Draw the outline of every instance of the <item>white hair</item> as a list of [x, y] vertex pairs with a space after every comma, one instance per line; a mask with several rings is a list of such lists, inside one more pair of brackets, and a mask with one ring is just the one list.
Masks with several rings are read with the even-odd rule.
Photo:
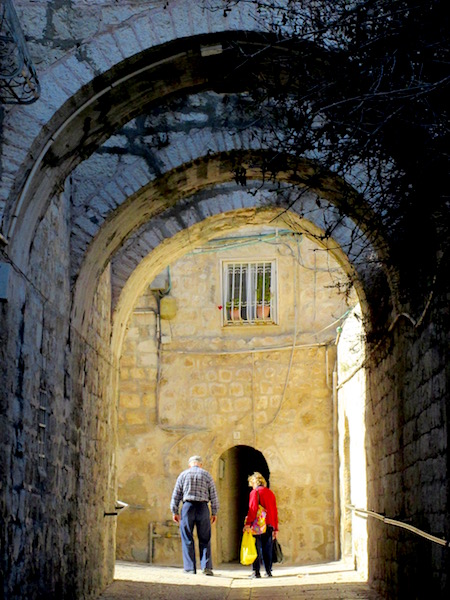
[[197, 455], [194, 455], [189, 458], [188, 464], [190, 465], [196, 463], [202, 463], [202, 459], [201, 456]]

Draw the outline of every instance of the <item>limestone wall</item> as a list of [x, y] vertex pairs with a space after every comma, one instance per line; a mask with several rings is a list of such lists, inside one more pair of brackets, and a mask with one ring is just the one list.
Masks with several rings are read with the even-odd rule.
[[365, 413], [366, 402], [365, 337], [360, 309], [358, 305], [345, 321], [340, 333], [337, 347], [338, 361], [337, 400], [339, 440], [339, 463], [341, 526], [341, 552], [344, 557], [351, 558], [360, 573], [367, 576], [368, 571], [367, 552], [367, 520], [365, 516], [359, 516], [349, 506], [367, 511], [366, 440]]
[[117, 372], [112, 362], [110, 350], [111, 318], [110, 314], [111, 298], [110, 271], [107, 266], [98, 283], [97, 292], [94, 296], [88, 340], [80, 338], [77, 332], [73, 332], [74, 340], [71, 359], [73, 382], [72, 396], [73, 414], [77, 428], [77, 483], [76, 544], [84, 550], [81, 558], [77, 553], [75, 564], [80, 573], [78, 597], [86, 598], [95, 597], [112, 579], [114, 573], [116, 516], [104, 513], [115, 513], [116, 497], [116, 488], [114, 451], [116, 442], [116, 405], [114, 401], [115, 377]]
[[[391, 518], [406, 522], [439, 538], [449, 540], [450, 534], [449, 521], [445, 517], [449, 497], [448, 474], [448, 383], [449, 379], [448, 338], [449, 324], [448, 295], [436, 295], [430, 314], [424, 314], [425, 322], [417, 326], [405, 317], [398, 320], [392, 332], [376, 350], [372, 358], [377, 361], [377, 368], [369, 371], [370, 396], [366, 411], [368, 440], [368, 492], [372, 509]], [[369, 521], [369, 572], [378, 588], [387, 593], [389, 587], [405, 590], [405, 597], [418, 598], [432, 597], [445, 598], [448, 584], [449, 555], [447, 548], [392, 526], [388, 526], [376, 521]]]
[[1, 534], [5, 592], [7, 598], [36, 598], [47, 589], [49, 598], [61, 591], [63, 585], [72, 586], [75, 574], [67, 564], [74, 559], [74, 550], [67, 552], [75, 532], [71, 530], [71, 524], [76, 522], [76, 427], [71, 417], [71, 407], [65, 401], [65, 344], [68, 337], [67, 315], [69, 300], [66, 275], [69, 261], [67, 238], [67, 204], [63, 198], [55, 197], [36, 233], [30, 259], [31, 267], [29, 277], [12, 268], [7, 302], [2, 303], [1, 336], [2, 381], [0, 386], [2, 455], [0, 460], [2, 496], [2, 523]]
[[[215, 252], [193, 253], [170, 265], [172, 297], [176, 299], [177, 313], [174, 319], [161, 322], [162, 343], [159, 360], [157, 354], [158, 319], [156, 302], [150, 293], [141, 297], [129, 326], [120, 365], [119, 443], [118, 461], [119, 496], [131, 505], [118, 521], [117, 556], [125, 559], [148, 560], [148, 526], [150, 522], [164, 523], [171, 518], [169, 503], [175, 479], [192, 453], [202, 453], [207, 468], [219, 479], [219, 460], [231, 447], [243, 445], [257, 449], [265, 456], [270, 472], [270, 482], [279, 503], [281, 540], [288, 561], [295, 564], [334, 559], [335, 555], [335, 518], [334, 509], [332, 372], [335, 362], [335, 321], [347, 311], [346, 301], [336, 290], [336, 283], [342, 276], [336, 263], [305, 237], [298, 239], [290, 237], [271, 244], [259, 243]], [[278, 265], [279, 322], [275, 325], [221, 326], [220, 259], [275, 258]], [[166, 526], [158, 525], [162, 537], [155, 540], [152, 561], [177, 565], [181, 558], [179, 541]], [[230, 560], [234, 540], [222, 539], [215, 549], [216, 560]], [[230, 486], [220, 486], [226, 493], [219, 519], [230, 519]], [[297, 348], [292, 352], [294, 331], [297, 336]]]
[[111, 412], [115, 407], [105, 392], [109, 387], [110, 359], [108, 355], [110, 290], [108, 270], [102, 279], [94, 304], [92, 337], [87, 343], [70, 326], [68, 202], [63, 193], [53, 199], [37, 230], [29, 259], [30, 269], [28, 276], [11, 269], [8, 299], [0, 305], [0, 355], [2, 367], [0, 391], [0, 439], [1, 523], [0, 534], [1, 556], [1, 581], [0, 596], [13, 600], [25, 598], [92, 598], [112, 579], [114, 555], [114, 521], [104, 519], [104, 511], [113, 508], [115, 499], [114, 469], [111, 464], [115, 427]]

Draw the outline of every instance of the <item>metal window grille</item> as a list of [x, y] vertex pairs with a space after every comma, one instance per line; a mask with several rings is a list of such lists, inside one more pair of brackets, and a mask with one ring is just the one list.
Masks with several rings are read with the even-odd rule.
[[34, 66], [30, 57], [22, 30], [12, 0], [3, 0], [0, 4], [0, 103], [11, 104], [28, 104], [36, 101], [40, 95], [40, 86]]
[[242, 324], [275, 323], [276, 298], [275, 289], [275, 261], [253, 261], [251, 262], [242, 262], [224, 263], [223, 269], [224, 281], [224, 324]]

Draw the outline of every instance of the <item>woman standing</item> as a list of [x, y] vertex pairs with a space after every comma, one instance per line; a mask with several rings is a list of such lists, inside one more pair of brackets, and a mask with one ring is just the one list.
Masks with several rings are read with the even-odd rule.
[[245, 520], [244, 530], [251, 531], [251, 525], [256, 518], [259, 503], [266, 509], [266, 523], [267, 527], [265, 532], [255, 536], [256, 544], [258, 555], [252, 566], [253, 571], [251, 577], [256, 578], [261, 578], [261, 566], [264, 565], [265, 569], [265, 576], [272, 577], [272, 551], [273, 539], [277, 538], [278, 530], [278, 515], [275, 495], [267, 486], [265, 478], [258, 472], [254, 472], [248, 479], [249, 486], [253, 488], [249, 497], [249, 508], [247, 516]]

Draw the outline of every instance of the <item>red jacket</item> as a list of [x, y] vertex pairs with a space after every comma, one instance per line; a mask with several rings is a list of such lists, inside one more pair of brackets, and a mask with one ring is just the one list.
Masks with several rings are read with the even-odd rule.
[[250, 492], [248, 513], [246, 519], [246, 523], [250, 524], [255, 520], [258, 507], [258, 493], [259, 495], [259, 503], [265, 508], [267, 513], [266, 518], [266, 523], [274, 528], [275, 531], [278, 531], [278, 515], [275, 495], [269, 488], [261, 486], [258, 487]]

